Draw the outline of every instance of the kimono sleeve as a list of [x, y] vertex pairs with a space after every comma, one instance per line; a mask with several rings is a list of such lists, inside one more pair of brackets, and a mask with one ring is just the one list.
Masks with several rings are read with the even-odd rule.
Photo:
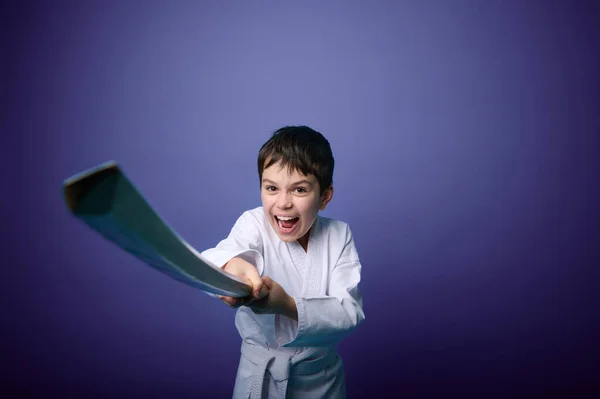
[[[332, 271], [329, 282], [327, 296], [310, 298], [294, 297], [298, 314], [298, 323], [278, 315], [276, 322], [276, 333], [280, 345], [286, 347], [296, 347], [335, 346], [352, 333], [365, 318], [362, 306], [362, 296], [358, 287], [361, 277], [361, 265], [350, 229], [347, 227], [344, 247], [342, 253]], [[289, 323], [293, 323], [295, 328], [283, 327]], [[286, 333], [292, 332], [292, 336], [285, 337]]]
[[[234, 257], [238, 257], [243, 259], [257, 267], [259, 275], [262, 276], [264, 269], [264, 263], [262, 254], [263, 250], [262, 239], [260, 233], [259, 223], [253, 215], [247, 211], [242, 214], [237, 220], [231, 230], [227, 238], [223, 239], [213, 248], [208, 249], [202, 252], [201, 255], [216, 266], [222, 267]], [[211, 296], [215, 296], [208, 293]]]

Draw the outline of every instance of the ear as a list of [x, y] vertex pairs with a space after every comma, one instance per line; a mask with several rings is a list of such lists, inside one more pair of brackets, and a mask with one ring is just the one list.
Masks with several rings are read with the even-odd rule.
[[321, 201], [320, 208], [319, 208], [321, 211], [325, 209], [327, 205], [331, 200], [333, 196], [334, 191], [333, 186], [329, 186], [323, 193], [321, 196]]

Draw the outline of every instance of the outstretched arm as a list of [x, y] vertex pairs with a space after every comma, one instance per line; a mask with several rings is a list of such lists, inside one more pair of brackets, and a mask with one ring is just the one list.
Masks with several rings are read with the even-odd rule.
[[[262, 289], [263, 285], [259, 277], [263, 272], [262, 240], [259, 231], [258, 223], [255, 217], [249, 212], [244, 212], [237, 220], [229, 233], [228, 237], [219, 242], [215, 247], [203, 251], [201, 255], [215, 265], [217, 265], [227, 272], [232, 274], [245, 280], [253, 287], [253, 294]], [[210, 296], [219, 298], [232, 307], [236, 307], [250, 300], [255, 299], [252, 295], [241, 300], [207, 293]], [[262, 297], [265, 293], [264, 292], [257, 297]]]
[[288, 347], [321, 346], [335, 346], [352, 333], [364, 319], [365, 315], [362, 306], [362, 297], [358, 288], [358, 284], [360, 280], [360, 262], [340, 264], [336, 266], [331, 277], [328, 296], [306, 298], [298, 297], [294, 298], [297, 312], [297, 323], [290, 320], [286, 321], [282, 316], [276, 319], [276, 333], [280, 345]]
[[267, 313], [276, 314], [275, 323], [275, 332], [280, 345], [288, 347], [323, 346], [335, 346], [354, 331], [366, 317], [362, 308], [362, 296], [358, 288], [361, 277], [361, 266], [350, 231], [348, 228], [344, 248], [338, 262], [332, 271], [328, 284], [327, 295], [316, 297], [292, 297], [276, 282], [267, 277], [263, 277], [263, 284], [269, 287], [269, 295], [262, 300], [253, 302], [247, 305], [256, 313]]

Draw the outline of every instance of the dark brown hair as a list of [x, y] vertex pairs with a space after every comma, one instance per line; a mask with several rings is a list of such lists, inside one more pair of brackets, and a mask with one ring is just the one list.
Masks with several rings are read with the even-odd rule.
[[281, 166], [298, 171], [305, 175], [313, 174], [319, 183], [321, 193], [332, 185], [333, 181], [334, 160], [329, 142], [322, 134], [306, 126], [287, 126], [277, 130], [261, 148], [258, 157], [258, 171], [260, 184], [262, 184], [262, 176], [264, 169], [281, 161]]

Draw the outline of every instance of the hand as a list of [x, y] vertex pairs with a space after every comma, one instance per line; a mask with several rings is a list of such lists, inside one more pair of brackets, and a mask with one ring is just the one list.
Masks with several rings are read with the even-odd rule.
[[256, 267], [248, 262], [240, 258], [232, 258], [226, 265], [222, 267], [223, 270], [244, 280], [252, 287], [252, 293], [246, 297], [240, 298], [233, 298], [233, 297], [217, 295], [217, 297], [229, 306], [235, 308], [246, 304], [254, 300], [264, 298], [268, 293], [268, 288], [263, 283], [259, 275]]
[[246, 304], [249, 307], [257, 314], [280, 314], [297, 321], [298, 318], [296, 304], [293, 298], [287, 294], [283, 287], [269, 277], [263, 275], [262, 280], [264, 286], [268, 287], [268, 295], [261, 299], [255, 300]]

